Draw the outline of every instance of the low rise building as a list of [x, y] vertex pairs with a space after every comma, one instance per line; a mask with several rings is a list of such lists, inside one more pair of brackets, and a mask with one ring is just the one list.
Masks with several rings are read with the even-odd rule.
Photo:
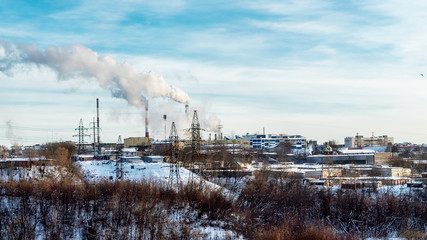
[[387, 177], [407, 177], [411, 176], [411, 169], [399, 167], [392, 167], [379, 165], [375, 165], [373, 168], [373, 171], [374, 175], [378, 176]]
[[307, 142], [306, 138], [300, 135], [275, 134], [255, 134], [249, 135], [251, 134], [246, 134], [246, 135], [235, 138], [240, 139], [249, 140], [249, 147], [256, 149], [271, 149], [276, 147], [283, 142], [287, 142], [291, 144], [292, 150], [296, 150], [298, 151], [307, 149]]
[[145, 149], [149, 148], [149, 147], [151, 143], [151, 139], [146, 137], [131, 137], [129, 138], [125, 138], [124, 141], [124, 148], [129, 148], [133, 147], [139, 149], [137, 150], [142, 151]]
[[305, 160], [307, 163], [328, 164], [374, 164], [374, 154], [348, 154], [344, 155], [315, 155], [307, 156]]
[[394, 141], [393, 137], [390, 137], [386, 135], [380, 136], [362, 137], [364, 136], [358, 135], [354, 137], [347, 137], [344, 139], [345, 145], [345, 147], [350, 148], [364, 147], [373, 146], [387, 146], [388, 144], [392, 144], [395, 142]]

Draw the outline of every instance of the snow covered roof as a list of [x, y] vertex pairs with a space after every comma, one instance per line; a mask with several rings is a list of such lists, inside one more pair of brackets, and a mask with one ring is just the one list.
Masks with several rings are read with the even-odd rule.
[[135, 153], [136, 151], [136, 149], [134, 148], [124, 148], [120, 150], [123, 152], [130, 152]]
[[346, 154], [371, 154], [375, 153], [375, 151], [370, 149], [355, 149], [343, 148], [337, 151], [341, 152], [339, 153]]
[[377, 153], [382, 153], [386, 152], [387, 146], [378, 146], [374, 147], [365, 147], [364, 149], [368, 150], [372, 150], [376, 152]]

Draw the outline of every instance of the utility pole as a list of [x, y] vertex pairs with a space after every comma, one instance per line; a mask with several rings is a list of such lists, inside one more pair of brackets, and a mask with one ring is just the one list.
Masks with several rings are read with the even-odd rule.
[[97, 111], [97, 140], [98, 152], [101, 153], [100, 137], [100, 131], [99, 116], [99, 100], [97, 97], [96, 101]]
[[95, 159], [97, 155], [96, 142], [96, 125], [95, 116], [93, 119], [93, 122], [91, 122], [93, 130], [93, 143], [94, 159]]

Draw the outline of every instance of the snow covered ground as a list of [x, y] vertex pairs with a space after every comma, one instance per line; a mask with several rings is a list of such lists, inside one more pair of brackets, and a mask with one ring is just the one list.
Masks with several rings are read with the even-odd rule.
[[61, 178], [61, 173], [63, 174], [66, 172], [58, 166], [38, 166], [34, 165], [30, 167], [19, 167], [3, 169], [0, 169], [0, 181], [7, 181], [11, 180], [18, 181], [22, 179], [34, 181], [48, 179], [46, 178], [58, 180]]
[[[167, 184], [169, 179], [170, 171], [170, 163], [147, 163], [140, 161], [142, 162], [127, 162], [123, 163], [123, 167], [124, 175], [123, 180], [139, 181], [148, 180], [158, 182], [161, 184]], [[116, 180], [116, 162], [114, 161], [104, 160], [106, 161], [84, 161], [76, 162], [75, 165], [79, 167], [85, 178], [89, 181], [112, 180]], [[193, 222], [192, 226], [193, 230], [201, 233], [204, 239], [244, 239], [240, 236], [238, 236], [232, 231], [224, 229], [221, 223], [213, 224], [210, 221], [198, 219], [193, 216], [191, 221]], [[179, 170], [180, 180], [182, 184], [187, 184], [190, 180], [192, 176], [194, 182], [199, 183], [200, 179], [199, 176], [184, 168], [180, 167]], [[220, 189], [226, 195], [231, 193], [230, 191], [215, 184], [204, 180], [201, 180], [203, 185], [211, 189]], [[185, 211], [183, 212], [177, 211], [169, 217], [171, 217], [170, 222], [178, 221], [176, 219], [182, 219], [191, 212]]]
[[[165, 184], [167, 184], [169, 180], [170, 170], [170, 163], [146, 163], [142, 161], [136, 162], [123, 162], [123, 180], [140, 181], [149, 180]], [[104, 160], [102, 161], [79, 161], [74, 164], [79, 167], [85, 178], [89, 181], [112, 180], [116, 180], [116, 161]], [[221, 188], [224, 194], [229, 194], [229, 191], [215, 184], [200, 178], [198, 175], [182, 167], [179, 167], [179, 178], [181, 184], [186, 184], [193, 180], [193, 182], [197, 183], [201, 182], [204, 186], [214, 190]]]
[[[142, 161], [140, 162], [124, 162], [123, 164], [124, 180], [139, 181], [148, 179], [158, 181], [168, 182], [170, 170], [170, 165], [167, 163], [146, 163]], [[81, 171], [84, 175], [89, 181], [108, 180], [116, 180], [116, 162], [109, 160], [105, 160], [101, 161], [80, 161], [75, 163], [76, 166], [80, 167]], [[182, 182], [187, 182], [190, 176], [191, 172], [183, 168], [179, 168], [179, 172], [180, 178]]]
[[[146, 180], [151, 179], [149, 180], [162, 181], [167, 183], [169, 178], [170, 168], [169, 163], [146, 163], [142, 161], [138, 162], [124, 162], [123, 165], [124, 176], [123, 179], [126, 180], [137, 181]], [[75, 163], [76, 166], [80, 167], [81, 171], [84, 175], [89, 181], [108, 180], [116, 180], [116, 161], [105, 160], [103, 161], [80, 161]], [[183, 168], [179, 168], [180, 179], [184, 183], [188, 182], [191, 172]]]

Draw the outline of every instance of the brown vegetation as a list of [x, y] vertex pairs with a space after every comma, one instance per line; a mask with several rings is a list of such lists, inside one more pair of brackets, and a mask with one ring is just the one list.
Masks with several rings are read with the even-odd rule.
[[242, 216], [236, 227], [237, 231], [250, 239], [348, 239], [370, 237], [385, 237], [394, 232], [402, 234], [406, 232], [417, 233], [425, 231], [427, 220], [427, 191], [421, 191], [411, 197], [403, 197], [395, 196], [392, 192], [381, 194], [350, 190], [333, 192], [329, 189], [316, 190], [303, 184], [300, 178], [286, 178], [272, 181], [266, 172], [260, 172], [242, 191], [237, 203], [238, 211]]
[[34, 183], [25, 180], [0, 182], [0, 236], [7, 236], [7, 239], [32, 239], [42, 236], [48, 239], [81, 238], [86, 239], [202, 239], [206, 236], [193, 227], [221, 223], [221, 228], [231, 230], [247, 239], [359, 239], [367, 237], [388, 237], [392, 233], [411, 238], [421, 238], [426, 236], [425, 231], [427, 219], [427, 193], [422, 191], [409, 197], [396, 196], [391, 193], [381, 194], [350, 190], [334, 192], [328, 189], [317, 190], [303, 184], [300, 178], [286, 177], [272, 179], [268, 171], [259, 171], [252, 181], [248, 182], [237, 199], [231, 200], [220, 191], [209, 189], [195, 184], [183, 185], [176, 191], [153, 181], [140, 182], [118, 181], [114, 182], [104, 181], [93, 184], [85, 182], [78, 184], [66, 178], [59, 182], [44, 180]]
[[[76, 238], [93, 239], [194, 239], [203, 235], [188, 228], [187, 223], [204, 216], [210, 219], [221, 219], [226, 217], [228, 212], [231, 208], [231, 202], [223, 197], [221, 193], [214, 191], [203, 190], [189, 185], [182, 188], [179, 192], [171, 191], [167, 188], [152, 182], [139, 183], [122, 181], [112, 182], [102, 182], [95, 184], [83, 184], [77, 185], [67, 182], [54, 183], [50, 181], [42, 181], [36, 184], [23, 180], [17, 182], [12, 181], [0, 183], [1, 194], [0, 199], [9, 203], [0, 207], [0, 236], [6, 236], [10, 239], [30, 239], [41, 235], [48, 239]], [[172, 215], [175, 211], [181, 211], [181, 222]]]

